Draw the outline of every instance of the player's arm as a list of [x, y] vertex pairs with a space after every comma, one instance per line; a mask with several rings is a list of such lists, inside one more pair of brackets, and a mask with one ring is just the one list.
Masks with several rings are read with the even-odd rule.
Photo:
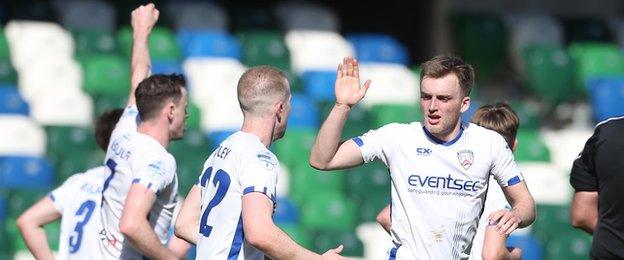
[[119, 226], [120, 231], [141, 254], [151, 259], [176, 259], [176, 256], [162, 244], [154, 232], [148, 220], [148, 215], [156, 199], [156, 195], [154, 191], [139, 183], [134, 183], [131, 187], [126, 199]]
[[354, 141], [350, 140], [340, 143], [341, 134], [345, 123], [348, 117], [350, 109], [358, 103], [364, 96], [370, 85], [371, 81], [369, 79], [362, 87], [359, 77], [359, 69], [357, 61], [352, 58], [345, 58], [342, 63], [338, 66], [335, 88], [336, 102], [324, 123], [322, 124], [311, 152], [309, 162], [312, 167], [321, 170], [329, 170], [347, 168], [360, 165], [364, 162], [358, 147]]
[[199, 185], [194, 185], [186, 197], [182, 205], [179, 213], [176, 220], [175, 227], [174, 231], [176, 236], [188, 242], [196, 245], [199, 233], [199, 217], [201, 214], [201, 189]]
[[45, 231], [43, 226], [48, 223], [52, 222], [61, 218], [61, 214], [54, 205], [52, 200], [50, 197], [46, 196], [21, 214], [17, 220], [17, 226], [28, 248], [36, 259], [54, 259], [53, 255], [48, 243]]
[[598, 192], [592, 191], [578, 191], [574, 193], [572, 204], [571, 214], [570, 214], [572, 226], [583, 230], [591, 235], [593, 235], [598, 219]]
[[347, 259], [338, 255], [342, 250], [342, 245], [335, 249], [331, 249], [321, 256], [302, 247], [295, 242], [273, 223], [272, 217], [273, 209], [273, 202], [264, 194], [257, 192], [252, 192], [243, 195], [242, 206], [243, 229], [245, 234], [245, 238], [249, 243], [269, 257], [276, 260], [283, 259]]
[[513, 248], [510, 252], [506, 246], [506, 241], [509, 235], [498, 233], [495, 226], [490, 226], [488, 225], [485, 230], [485, 234], [483, 243], [482, 258], [485, 260], [512, 260], [521, 259], [521, 250], [518, 248]]
[[489, 217], [489, 222], [494, 224], [497, 231], [501, 234], [506, 234], [508, 235], [517, 228], [522, 228], [531, 224], [535, 219], [536, 214], [535, 211], [535, 203], [533, 198], [530, 194], [524, 181], [520, 181], [519, 183], [509, 186], [503, 187], [503, 191], [512, 208], [511, 210], [506, 210], [506, 209], [493, 212]]
[[378, 214], [376, 218], [377, 223], [381, 225], [384, 230], [389, 234], [390, 234], [391, 226], [390, 206], [390, 204], [383, 209]]
[[191, 244], [181, 239], [176, 236], [172, 236], [168, 243], [167, 248], [173, 252], [173, 253], [177, 258], [178, 259], [183, 260], [187, 258], [187, 254], [191, 247]]
[[151, 64], [148, 47], [148, 42], [151, 31], [158, 19], [159, 15], [159, 11], [155, 8], [154, 4], [151, 3], [143, 6], [140, 6], [131, 13], [131, 22], [133, 30], [133, 38], [131, 62], [131, 86], [127, 106], [132, 106], [136, 104], [135, 91], [141, 81], [150, 75]]

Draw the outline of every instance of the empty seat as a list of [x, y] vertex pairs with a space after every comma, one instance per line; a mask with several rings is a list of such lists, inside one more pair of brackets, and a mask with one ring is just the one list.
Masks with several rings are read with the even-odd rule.
[[0, 88], [0, 114], [19, 114], [29, 116], [29, 108], [28, 104], [20, 95], [17, 89], [11, 88]]
[[46, 149], [46, 136], [43, 129], [29, 117], [20, 115], [0, 115], [0, 156], [22, 155], [25, 156], [44, 156]]
[[215, 3], [205, 2], [195, 2], [191, 1], [181, 2], [170, 2], [166, 7], [166, 11], [170, 18], [173, 26], [177, 30], [220, 30], [224, 31], [228, 29], [228, 19], [226, 11]]
[[73, 30], [72, 33], [75, 40], [76, 48], [76, 55], [79, 59], [86, 56], [96, 54], [110, 54], [118, 52], [118, 45], [115, 37], [112, 32], [104, 30]]
[[306, 71], [302, 76], [302, 83], [303, 89], [306, 95], [310, 97], [316, 101], [334, 101], [335, 99], [334, 86], [336, 78], [336, 70], [329, 70], [327, 71]]
[[102, 166], [105, 155], [105, 152], [98, 149], [78, 152], [61, 154], [51, 153], [49, 156], [54, 162], [56, 173], [55, 180], [57, 185], [61, 184], [70, 177], [77, 173], [81, 173], [87, 170], [98, 166]]
[[105, 1], [95, 0], [73, 0], [69, 1], [59, 1], [56, 3], [57, 11], [60, 15], [60, 19], [63, 27], [73, 30], [77, 29], [80, 30], [113, 30], [115, 27], [116, 17], [115, 8]]
[[113, 54], [100, 54], [96, 55], [91, 55], [83, 59], [82, 64], [84, 72], [84, 83], [83, 87], [84, 91], [92, 95], [122, 96], [126, 96], [129, 89], [130, 82], [129, 61], [121, 56]]
[[242, 53], [240, 45], [236, 38], [225, 31], [201, 30], [182, 30], [177, 32], [177, 40], [182, 50], [183, 56], [187, 58], [190, 57], [210, 57], [231, 58], [240, 60], [242, 56]]
[[7, 85], [17, 85], [17, 73], [14, 68], [9, 58], [4, 58], [0, 59], [0, 84]]
[[545, 259], [555, 259], [578, 260], [590, 258], [590, 251], [592, 247], [592, 237], [581, 230], [569, 230], [565, 232], [558, 232], [559, 235], [553, 237], [547, 244], [545, 248]]
[[169, 60], [156, 60], [152, 61], [152, 66], [151, 68], [152, 74], [170, 74], [174, 73], [178, 74], [182, 74], [183, 70], [182, 69], [181, 63], [177, 61]]
[[51, 188], [54, 183], [54, 169], [52, 164], [44, 158], [40, 157], [23, 157], [12, 156], [0, 158], [0, 184], [3, 188], [18, 189], [42, 189]]
[[291, 107], [290, 114], [288, 118], [288, 125], [289, 129], [305, 128], [308, 129], [318, 129], [320, 125], [319, 121], [319, 117], [320, 113], [313, 100], [308, 97], [304, 95], [296, 94], [292, 94], [291, 99]]
[[575, 85], [580, 93], [585, 93], [588, 89], [586, 82], [593, 77], [612, 76], [624, 75], [624, 59], [620, 51], [616, 45], [607, 43], [577, 43], [571, 44], [568, 49], [574, 64], [575, 70]]
[[539, 240], [532, 236], [527, 234], [525, 235], [518, 235], [514, 232], [513, 234], [509, 236], [506, 245], [509, 247], [514, 247], [522, 249], [522, 259], [532, 259], [537, 260], [546, 259], [548, 258], [544, 258], [544, 249], [543, 244]]
[[[312, 197], [329, 192], [339, 192], [342, 197], [345, 189], [345, 174], [339, 171], [327, 172], [318, 171], [312, 168], [308, 165], [307, 160], [298, 162], [298, 164], [290, 166], [290, 186], [295, 188], [291, 189], [290, 196], [293, 200], [301, 204], [308, 202]], [[352, 204], [355, 217], [357, 218], [356, 206]]]
[[26, 101], [32, 102], [48, 91], [60, 91], [64, 92], [69, 91], [80, 91], [83, 81], [83, 72], [81, 66], [73, 60], [69, 59], [40, 59], [30, 63], [27, 67], [25, 67], [20, 70], [19, 84], [20, 92]]
[[283, 2], [274, 7], [274, 12], [279, 22], [281, 27], [284, 31], [295, 30], [308, 30], [339, 31], [339, 20], [337, 15], [333, 11], [326, 7], [315, 3], [297, 2]]
[[5, 31], [4, 29], [0, 29], [0, 59], [5, 60], [9, 59], [10, 57], [10, 53], [9, 44], [5, 35]]
[[290, 237], [296, 242], [303, 247], [308, 248], [312, 248], [313, 244], [312, 239], [312, 234], [305, 229], [300, 226], [296, 225], [288, 224], [279, 225], [279, 227]]
[[50, 126], [45, 129], [47, 137], [47, 153], [49, 157], [54, 160], [61, 159], [73, 153], [82, 154], [88, 153], [97, 148], [93, 131], [95, 131], [89, 127], [56, 126]]
[[356, 230], [356, 233], [359, 239], [363, 242], [364, 246], [364, 259], [382, 259], [388, 257], [387, 253], [392, 244], [392, 239], [381, 227], [378, 223], [374, 222], [368, 222], [359, 224]]
[[541, 136], [543, 136], [545, 143], [549, 148], [551, 155], [553, 165], [565, 173], [569, 173], [572, 166], [573, 162], [578, 156], [582, 150], [586, 142], [593, 133], [593, 129], [588, 128], [586, 129], [572, 129], [550, 130], [541, 132]]
[[57, 24], [45, 22], [21, 21], [11, 21], [5, 26], [5, 31], [11, 52], [11, 60], [15, 68], [19, 71], [26, 66], [28, 66], [34, 61], [45, 59], [72, 59], [74, 51], [74, 42], [70, 33]]
[[563, 101], [569, 100], [578, 96], [575, 92], [573, 86], [574, 67], [568, 54], [560, 47], [551, 47], [529, 46], [524, 49], [523, 53], [527, 85], [534, 95], [541, 98], [548, 103], [554, 106]]
[[238, 38], [242, 44], [243, 58], [243, 62], [246, 66], [271, 65], [284, 70], [290, 70], [290, 55], [285, 43], [283, 34], [279, 32], [261, 31], [251, 31], [238, 34]]
[[350, 231], [354, 229], [357, 223], [357, 217], [356, 206], [345, 199], [341, 193], [334, 191], [327, 191], [323, 192], [318, 192], [308, 197], [306, 202], [301, 204], [301, 225], [306, 228], [321, 231]]
[[549, 241], [550, 240], [568, 232], [574, 230], [570, 221], [570, 207], [568, 203], [564, 204], [543, 204], [537, 203], [536, 208], [536, 213], [539, 217], [536, 218], [534, 224], [533, 222], [532, 234], [547, 246]]
[[115, 95], [111, 96], [105, 95], [93, 95], [94, 117], [97, 117], [107, 110], [119, 108], [123, 108], [126, 106], [128, 97], [126, 92], [125, 94]]
[[[359, 105], [352, 107], [342, 132], [342, 139], [352, 138], [363, 134], [372, 129], [372, 119], [368, 108], [362, 105]], [[328, 115], [334, 106], [335, 102], [325, 102], [321, 103], [321, 118], [325, 119]]]
[[[20, 259], [20, 254], [23, 258], [28, 259], [33, 258], [27, 247], [18, 229], [17, 225], [7, 225], [8, 232], [10, 237], [10, 241], [6, 241], [11, 245], [11, 250], [15, 252], [14, 259]], [[54, 221], [44, 226], [46, 236], [49, 246], [54, 249], [58, 248], [60, 237], [60, 221]], [[16, 223], [16, 218], [12, 219], [9, 219], [10, 223]], [[2, 242], [5, 243], [5, 241]]]
[[[150, 58], [154, 60], [166, 60], [177, 61], [181, 59], [181, 50], [173, 32], [167, 28], [161, 27], [154, 27], [151, 32], [148, 43]], [[125, 55], [125, 57], [130, 57], [132, 50], [132, 30], [128, 25], [119, 30], [117, 34], [117, 40], [122, 51]]]
[[612, 117], [624, 116], [624, 77], [611, 77], [609, 78], [595, 78], [588, 81], [590, 99], [592, 106], [594, 118], [596, 122], [600, 122]]
[[394, 104], [380, 104], [374, 106], [370, 108], [370, 112], [373, 123], [373, 128], [377, 128], [390, 123], [409, 123], [421, 120], [422, 118], [420, 108], [416, 105]]
[[281, 164], [290, 167], [291, 175], [295, 174], [293, 171], [295, 166], [300, 165], [306, 165], [309, 158], [310, 150], [315, 141], [317, 132], [316, 129], [311, 129], [302, 128], [298, 129], [291, 129], [287, 130], [283, 138], [275, 142], [272, 146], [272, 150], [280, 160]]
[[287, 33], [285, 39], [291, 55], [291, 65], [294, 72], [301, 74], [306, 71], [315, 70], [335, 70], [344, 57], [350, 56], [354, 56], [355, 52], [351, 44], [338, 33], [325, 31], [316, 31], [294, 30]]
[[403, 65], [393, 64], [369, 63], [364, 63], [360, 65], [360, 77], [362, 81], [370, 79], [372, 80], [371, 86], [362, 102], [362, 104], [369, 108], [377, 104], [398, 104], [413, 105], [417, 104], [420, 96], [419, 81], [412, 71]]
[[515, 153], [515, 157], [517, 161], [531, 161], [546, 162], [550, 162], [550, 152], [543, 139], [536, 130], [519, 129], [517, 133], [517, 137], [519, 145], [516, 149]]
[[31, 102], [31, 116], [39, 124], [48, 126], [53, 125], [88, 126], [92, 126], [93, 110], [93, 104], [91, 97], [80, 91], [71, 91], [46, 90]]
[[392, 63], [396, 63], [404, 65], [408, 65], [409, 59], [409, 55], [405, 46], [395, 38], [389, 35], [379, 34], [354, 34], [346, 36], [350, 43], [354, 46], [357, 58], [359, 62], [371, 62]]
[[[551, 204], [568, 204], [571, 197], [572, 191], [569, 182], [569, 176], [559, 169], [550, 164], [534, 162], [519, 162], [518, 165], [525, 179], [528, 188], [534, 198], [536, 203]], [[519, 146], [523, 146], [521, 142]]]
[[274, 222], [278, 225], [296, 225], [299, 221], [299, 215], [298, 208], [295, 202], [291, 200], [287, 197], [277, 197], [277, 201], [276, 210], [273, 216]]
[[210, 152], [211, 150], [211, 152], [217, 148], [221, 143], [231, 135], [238, 131], [240, 129], [223, 129], [225, 130], [212, 131], [207, 134], [207, 137], [211, 146]]

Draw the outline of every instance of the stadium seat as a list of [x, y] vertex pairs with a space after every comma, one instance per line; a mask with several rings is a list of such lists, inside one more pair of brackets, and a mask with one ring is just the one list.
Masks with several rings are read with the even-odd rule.
[[6, 24], [5, 30], [11, 53], [11, 60], [15, 68], [19, 71], [23, 68], [28, 66], [34, 61], [46, 59], [55, 59], [68, 60], [73, 57], [74, 49], [74, 42], [70, 33], [57, 24], [46, 22], [22, 21], [12, 21]]
[[54, 169], [52, 164], [47, 160], [41, 157], [7, 157], [9, 156], [0, 158], [0, 184], [3, 188], [20, 189], [40, 189], [51, 188], [54, 183]]
[[274, 7], [274, 13], [281, 27], [284, 31], [297, 30], [309, 30], [330, 31], [339, 32], [339, 20], [337, 15], [330, 9], [322, 5], [306, 2], [282, 2]]
[[29, 107], [26, 101], [24, 101], [17, 90], [12, 88], [0, 88], [0, 114], [19, 114], [27, 116], [29, 115]]
[[12, 259], [13, 257], [13, 253], [11, 245], [11, 238], [9, 234], [6, 230], [6, 226], [9, 224], [5, 224], [5, 221], [0, 221], [0, 240], [4, 242], [0, 244], [0, 258], [5, 259]]
[[299, 226], [290, 224], [284, 224], [278, 226], [290, 237], [296, 242], [303, 247], [308, 248], [312, 248], [313, 244], [312, 239], [312, 235], [307, 231], [303, 228]]
[[275, 17], [270, 9], [270, 6], [260, 3], [248, 2], [243, 4], [234, 6], [229, 8], [231, 16], [231, 30], [236, 32], [254, 30], [266, 30], [270, 31], [274, 30], [278, 30], [277, 22]]
[[560, 236], [560, 234], [574, 230], [570, 222], [570, 208], [569, 204], [543, 204], [537, 203], [536, 208], [537, 218], [533, 224], [532, 233], [544, 244], [545, 244], [552, 239]]
[[313, 240], [313, 247], [314, 251], [319, 252], [325, 252], [330, 249], [336, 248], [339, 244], [345, 246], [341, 255], [349, 257], [364, 257], [364, 246], [363, 244], [353, 231], [319, 231], [315, 232]]
[[[7, 197], [5, 197], [5, 195], [0, 193], [0, 226], [4, 223], [5, 220], [7, 216], [8, 210]], [[0, 231], [2, 228], [0, 227]]]
[[302, 165], [307, 165], [311, 148], [315, 141], [317, 132], [316, 129], [309, 129], [302, 128], [298, 129], [288, 129], [283, 137], [272, 145], [272, 150], [279, 159], [281, 164], [289, 167], [292, 172], [295, 166]]
[[518, 142], [518, 146], [515, 152], [515, 157], [517, 161], [529, 161], [546, 162], [550, 162], [550, 152], [538, 132], [534, 130], [530, 130], [522, 128], [518, 130], [517, 135]]
[[[564, 174], [569, 171], [563, 171], [555, 167], [551, 163], [535, 162], [518, 162], [518, 166], [525, 179], [528, 188], [537, 203], [558, 204], [562, 204], [569, 203], [572, 193], [569, 183], [569, 175]], [[519, 146], [523, 145], [521, 141], [519, 141]]]
[[20, 215], [27, 209], [41, 199], [48, 195], [51, 189], [48, 188], [44, 189], [10, 189], [8, 193], [8, 219], [16, 219]]
[[[126, 93], [118, 96], [114, 95], [92, 95], [93, 99], [94, 108], [94, 112], [93, 116], [96, 118], [101, 115], [104, 111], [112, 109], [121, 108], [123, 109], [127, 105], [128, 93]], [[187, 121], [188, 123], [188, 118]]]
[[304, 72], [301, 78], [303, 90], [305, 94], [316, 101], [324, 101], [331, 102], [335, 101], [334, 85], [336, 78], [336, 70], [329, 70], [327, 71], [308, 71]]
[[295, 30], [287, 32], [285, 39], [287, 45], [291, 56], [291, 65], [294, 72], [301, 75], [306, 71], [328, 71], [335, 70], [344, 57], [350, 56], [353, 57], [355, 52], [351, 44], [338, 33], [326, 31], [316, 31]]
[[171, 20], [173, 27], [177, 30], [215, 30], [226, 31], [228, 28], [228, 19], [226, 11], [215, 3], [209, 2], [200, 2], [190, 1], [182, 2], [178, 1], [176, 2], [170, 2], [166, 7], [166, 12]]
[[13, 67], [9, 58], [4, 58], [0, 59], [0, 84], [7, 85], [17, 85], [18, 80], [17, 75], [17, 73]]
[[380, 105], [375, 105], [370, 108], [370, 112], [372, 120], [373, 120], [372, 125], [373, 128], [378, 128], [384, 125], [391, 123], [410, 123], [422, 120], [420, 109], [417, 105], [391, 104], [378, 104]]
[[309, 198], [320, 193], [331, 192], [340, 192], [341, 197], [345, 189], [345, 176], [343, 171], [322, 172], [314, 169], [309, 166], [306, 159], [305, 161], [301, 161], [296, 165], [289, 167], [290, 171], [290, 184], [291, 190], [289, 196], [291, 199], [302, 205], [312, 198]]
[[204, 161], [207, 159], [209, 151], [203, 151], [202, 153], [191, 156], [184, 157], [178, 156], [174, 154], [176, 161], [178, 181], [178, 192], [181, 197], [186, 197], [188, 193], [193, 186], [197, 181], [200, 174], [202, 173]]
[[0, 156], [15, 156], [19, 155], [28, 156], [43, 156], [46, 151], [46, 136], [43, 129], [29, 117], [20, 115], [0, 115]]
[[596, 122], [600, 122], [612, 117], [624, 116], [624, 77], [620, 76], [621, 77], [599, 78], [595, 78], [588, 81], [590, 95], [590, 99], [592, 106], [594, 118]]
[[291, 200], [287, 197], [277, 197], [277, 203], [273, 217], [274, 222], [278, 225], [296, 225], [299, 221], [299, 211], [295, 202]]
[[[16, 225], [7, 225], [7, 229], [10, 237], [10, 240], [11, 250], [16, 253], [21, 252], [29, 252], [23, 239]], [[49, 247], [53, 249], [57, 249], [59, 245], [60, 233], [60, 221], [55, 221], [48, 224], [44, 227]], [[9, 219], [10, 222], [15, 223], [16, 219]], [[29, 253], [25, 255], [31, 255]]]
[[358, 218], [360, 223], [365, 222], [375, 222], [376, 218], [380, 211], [391, 203], [390, 190], [388, 185], [388, 190], [386, 194], [382, 194], [372, 195], [366, 198], [362, 197], [356, 198], [350, 197], [351, 201], [355, 202], [357, 206], [358, 214]]
[[361, 166], [349, 169], [346, 174], [346, 187], [347, 195], [352, 198], [358, 198], [365, 200], [369, 198], [369, 196], [381, 196], [385, 197], [387, 201], [386, 203], [389, 203], [390, 190], [391, 182], [388, 168], [380, 161], [373, 161], [375, 162], [368, 163]]
[[526, 78], [528, 87], [534, 95], [541, 98], [548, 103], [554, 106], [562, 102], [576, 97], [577, 95], [572, 87], [574, 72], [573, 64], [564, 49], [560, 47], [550, 47], [528, 46], [523, 50]]
[[296, 94], [296, 93], [291, 95], [291, 107], [290, 114], [288, 118], [288, 128], [291, 129], [305, 128], [306, 129], [317, 129], [320, 127], [319, 118], [320, 113], [316, 105], [312, 99], [304, 95]]
[[568, 49], [569, 52], [574, 64], [575, 70], [575, 85], [580, 92], [585, 93], [588, 89], [586, 84], [588, 80], [595, 77], [624, 75], [624, 59], [620, 51], [615, 44], [603, 43], [572, 43]]
[[77, 173], [82, 173], [89, 169], [102, 165], [105, 157], [105, 152], [97, 149], [86, 151], [79, 153], [72, 153], [66, 154], [61, 157], [58, 155], [53, 153], [49, 155], [53, 161], [55, 166], [56, 174], [55, 178], [56, 185], [60, 185], [66, 180], [73, 175]]
[[6, 36], [4, 28], [0, 28], [0, 59], [3, 60], [9, 60], [10, 58], [10, 53], [9, 44]]
[[569, 172], [575, 159], [582, 150], [586, 142], [593, 133], [593, 128], [581, 129], [570, 128], [572, 129], [550, 130], [542, 131], [541, 134], [543, 136], [545, 143], [551, 152], [551, 161], [553, 165], [563, 172]]
[[130, 83], [129, 60], [119, 55], [111, 54], [99, 54], [97, 55], [89, 55], [82, 60], [82, 65], [84, 72], [84, 83], [83, 90], [91, 95], [127, 96]]
[[207, 134], [207, 137], [211, 146], [210, 151], [211, 152], [217, 148], [223, 141], [231, 135], [239, 130], [240, 129], [230, 129], [228, 130], [212, 131]]
[[186, 128], [189, 129], [200, 129], [201, 127], [201, 111], [199, 107], [194, 103], [190, 101], [188, 103], [187, 111]]
[[31, 102], [31, 116], [39, 124], [48, 126], [57, 125], [83, 126], [87, 127], [92, 125], [93, 121], [93, 104], [91, 97], [80, 91], [71, 91], [45, 90]]
[[178, 74], [182, 74], [182, 68], [181, 63], [177, 62], [178, 61], [160, 60], [154, 60], [152, 63], [152, 74], [170, 74], [174, 73]]
[[[350, 112], [342, 132], [342, 139], [349, 139], [358, 136], [360, 136], [365, 133], [372, 129], [372, 120], [369, 111], [365, 106], [361, 105], [357, 105], [352, 108]], [[336, 102], [330, 101], [332, 102], [322, 102], [320, 106], [321, 106], [321, 117], [324, 121], [333, 107]]]
[[409, 59], [409, 54], [405, 46], [395, 38], [389, 35], [379, 34], [354, 34], [346, 36], [350, 43], [354, 46], [357, 58], [359, 62], [397, 63], [403, 65], [408, 65]]
[[60, 15], [61, 24], [66, 28], [72, 30], [94, 30], [106, 30], [111, 31], [115, 28], [116, 18], [115, 8], [105, 1], [97, 0], [72, 0], [70, 1], [57, 1], [56, 6], [57, 11]]
[[94, 135], [94, 131], [92, 128], [82, 127], [60, 126], [50, 126], [45, 129], [47, 137], [47, 154], [51, 159], [55, 161], [73, 153], [82, 154], [89, 152], [97, 148]]
[[[151, 32], [149, 39], [149, 52], [151, 59], [158, 60], [177, 61], [181, 59], [181, 51], [174, 34], [171, 30], [163, 27], [155, 27]], [[122, 51], [125, 57], [130, 57], [132, 49], [132, 29], [129, 27], [124, 27], [117, 32], [117, 40]]]
[[567, 45], [575, 42], [612, 42], [614, 39], [613, 35], [609, 29], [605, 20], [601, 17], [592, 17], [575, 16], [571, 17], [563, 17], [560, 21], [564, 30], [565, 41]]
[[49, 91], [80, 91], [83, 80], [83, 72], [81, 67], [76, 61], [68, 59], [67, 60], [59, 59], [41, 59], [32, 62], [26, 67], [19, 71], [19, 86], [22, 96], [33, 105], [35, 100]]
[[308, 230], [325, 231], [350, 231], [354, 229], [357, 223], [357, 217], [356, 206], [345, 199], [343, 195], [336, 191], [325, 191], [321, 192], [316, 192], [308, 197], [306, 202], [301, 204], [301, 225]]
[[507, 244], [506, 242], [507, 247], [514, 247], [522, 249], [522, 259], [540, 260], [545, 259], [550, 259], [548, 258], [544, 258], [544, 253], [543, 244], [531, 235], [517, 235], [514, 233], [508, 237]]
[[537, 102], [530, 100], [509, 100], [508, 103], [515, 112], [520, 120], [520, 126], [524, 129], [531, 129], [536, 130], [541, 126], [543, 118], [542, 117], [541, 106]]
[[177, 40], [182, 50], [183, 55], [185, 58], [194, 57], [204, 57], [229, 58], [241, 60], [242, 55], [241, 46], [237, 39], [225, 31], [203, 30], [180, 30], [177, 34]]
[[115, 36], [110, 31], [100, 30], [88, 30], [76, 30], [72, 31], [73, 36], [75, 40], [76, 48], [76, 57], [80, 58], [96, 54], [113, 54], [118, 52], [118, 45], [116, 41]]
[[242, 61], [246, 66], [271, 65], [283, 70], [290, 71], [290, 55], [288, 50], [284, 41], [284, 36], [282, 33], [273, 31], [249, 31], [247, 32], [239, 33], [238, 38], [242, 46], [243, 56]]
[[364, 81], [370, 79], [373, 81], [371, 86], [362, 102], [362, 104], [369, 108], [376, 104], [394, 104], [417, 105], [420, 97], [419, 80], [410, 69], [402, 65], [396, 64], [362, 63], [360, 66], [360, 78]]
[[364, 246], [364, 259], [383, 259], [388, 257], [388, 250], [393, 246], [392, 239], [383, 229], [377, 222], [373, 222], [360, 223], [356, 229], [356, 233], [359, 239], [363, 242]]
[[291, 176], [289, 168], [281, 162], [280, 163], [280, 173], [276, 187], [276, 192], [278, 197], [286, 197], [290, 196], [290, 184]]
[[204, 159], [196, 163], [203, 165], [202, 161], [208, 158], [208, 157], [212, 151], [210, 148], [210, 143], [207, 136], [201, 131], [196, 129], [190, 128], [185, 131], [185, 135], [183, 139], [171, 142], [167, 150], [177, 158], [192, 157], [203, 157]]
[[558, 232], [557, 236], [555, 236], [547, 243], [545, 255], [545, 259], [564, 260], [574, 260], [589, 259], [590, 252], [592, 245], [592, 237], [580, 230], [571, 230], [564, 232]]

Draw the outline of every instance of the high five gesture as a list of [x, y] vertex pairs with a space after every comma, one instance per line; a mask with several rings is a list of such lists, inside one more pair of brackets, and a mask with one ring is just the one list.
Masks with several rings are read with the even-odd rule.
[[339, 65], [337, 71], [337, 76], [335, 84], [335, 89], [336, 103], [351, 107], [353, 106], [363, 99], [370, 85], [371, 80], [366, 81], [363, 86], [360, 84], [359, 71], [359, 66], [357, 60], [351, 57], [346, 57]]

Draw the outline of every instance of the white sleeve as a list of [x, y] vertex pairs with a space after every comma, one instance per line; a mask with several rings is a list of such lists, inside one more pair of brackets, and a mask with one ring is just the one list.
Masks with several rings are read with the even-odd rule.
[[122, 132], [134, 131], [135, 133], [137, 130], [137, 128], [140, 122], [140, 118], [138, 110], [139, 109], [135, 106], [129, 106], [124, 109], [124, 110], [118, 122], [115, 127], [114, 131], [117, 132], [121, 131]]
[[358, 146], [362, 155], [364, 162], [367, 163], [377, 159], [383, 160], [384, 164], [388, 165], [387, 158], [388, 153], [389, 155], [389, 147], [387, 144], [387, 139], [386, 137], [388, 133], [392, 132], [392, 123], [375, 130], [371, 130], [361, 136], [353, 138], [352, 139]]
[[63, 184], [52, 191], [47, 196], [52, 200], [55, 207], [62, 215], [64, 211], [65, 207], [69, 202], [76, 191], [73, 187], [73, 183], [79, 179], [83, 174], [75, 174], [63, 182]]
[[511, 150], [502, 136], [496, 135], [492, 142], [492, 167], [491, 172], [501, 187], [505, 187], [514, 185], [520, 183], [524, 179], [516, 163]]
[[240, 181], [243, 188], [243, 195], [253, 192], [259, 192], [264, 194], [268, 197], [276, 204], [276, 186], [280, 169], [279, 163], [276, 157], [271, 153], [267, 151], [261, 151], [252, 158], [248, 158], [246, 161], [246, 165], [243, 169], [240, 176]]
[[137, 160], [137, 164], [133, 168], [134, 178], [132, 182], [134, 184], [141, 184], [156, 193], [164, 189], [173, 182], [176, 172], [176, 163], [174, 158], [170, 154], [158, 153], [154, 152], [142, 156], [140, 160]]

